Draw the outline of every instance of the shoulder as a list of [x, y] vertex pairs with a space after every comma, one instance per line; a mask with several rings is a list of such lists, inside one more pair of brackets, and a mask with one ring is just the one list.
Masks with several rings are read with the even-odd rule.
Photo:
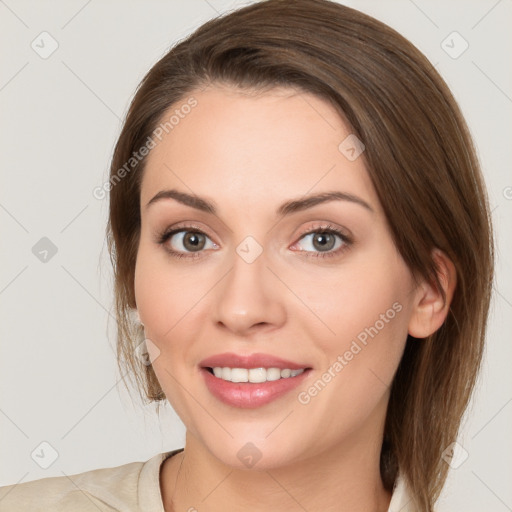
[[[161, 498], [158, 479], [160, 464], [170, 454], [161, 453], [144, 462], [134, 462], [114, 467], [97, 469], [77, 474], [52, 477], [0, 487], [0, 512], [46, 511], [50, 510], [56, 512], [73, 510], [74, 512], [123, 511], [138, 509], [140, 499], [152, 500], [152, 505], [157, 504]], [[154, 510], [153, 505], [147, 510]]]

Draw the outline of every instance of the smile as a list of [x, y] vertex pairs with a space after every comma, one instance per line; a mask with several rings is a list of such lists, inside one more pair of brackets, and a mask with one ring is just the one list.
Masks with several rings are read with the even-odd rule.
[[272, 354], [258, 353], [244, 354], [240, 353], [226, 352], [208, 357], [199, 362], [199, 369], [210, 395], [225, 404], [238, 408], [246, 409], [259, 407], [285, 396], [307, 379], [312, 371], [312, 367], [304, 361], [291, 361]]
[[273, 381], [294, 377], [304, 372], [305, 368], [299, 369], [261, 368], [241, 368], [219, 367], [215, 367], [209, 369], [216, 377], [231, 382], [240, 382], [261, 383], [269, 381]]

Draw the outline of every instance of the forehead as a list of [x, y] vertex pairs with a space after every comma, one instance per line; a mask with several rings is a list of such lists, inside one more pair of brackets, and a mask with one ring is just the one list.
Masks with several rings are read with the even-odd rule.
[[[176, 188], [199, 195], [213, 197], [218, 204], [239, 199], [244, 207], [269, 202], [281, 202], [283, 197], [293, 197], [308, 193], [336, 189], [364, 195], [366, 200], [376, 205], [378, 201], [365, 166], [364, 158], [348, 159], [344, 150], [343, 141], [352, 136], [350, 128], [331, 104], [318, 96], [289, 88], [278, 88], [262, 93], [240, 90], [224, 86], [212, 86], [205, 90], [194, 92], [172, 106], [162, 117], [165, 123], [175, 112], [172, 125], [148, 155], [142, 185], [141, 198], [143, 205], [155, 194], [165, 188]], [[196, 103], [194, 107], [180, 109], [183, 105]]]

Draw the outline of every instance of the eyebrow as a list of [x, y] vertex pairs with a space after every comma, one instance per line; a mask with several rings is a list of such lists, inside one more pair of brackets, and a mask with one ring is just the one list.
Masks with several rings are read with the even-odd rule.
[[[336, 200], [348, 201], [357, 204], [374, 213], [374, 209], [365, 201], [359, 197], [352, 194], [340, 191], [331, 191], [287, 201], [277, 208], [276, 215], [284, 216], [310, 208], [319, 204]], [[173, 189], [167, 189], [159, 191], [146, 205], [146, 209], [153, 204], [162, 200], [169, 199], [173, 199], [185, 205], [204, 212], [217, 215], [217, 207], [214, 203], [199, 196], [190, 194]]]

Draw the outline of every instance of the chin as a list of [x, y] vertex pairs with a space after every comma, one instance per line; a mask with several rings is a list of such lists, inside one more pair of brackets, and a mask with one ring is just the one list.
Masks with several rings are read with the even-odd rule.
[[299, 440], [297, 446], [287, 445], [281, 436], [271, 440], [256, 436], [241, 437], [237, 436], [227, 439], [223, 443], [219, 443], [219, 438], [212, 439], [204, 444], [214, 457], [227, 466], [237, 469], [252, 470], [260, 471], [278, 468], [297, 462], [299, 455]]

